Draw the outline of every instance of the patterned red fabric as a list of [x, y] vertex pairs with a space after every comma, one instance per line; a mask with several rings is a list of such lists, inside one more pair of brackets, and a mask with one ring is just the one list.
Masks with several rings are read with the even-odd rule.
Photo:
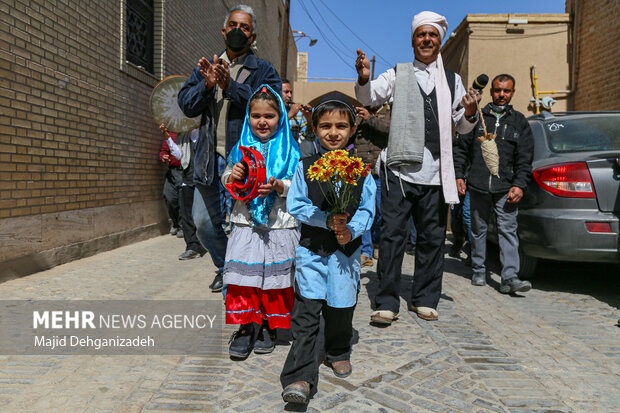
[[258, 324], [262, 324], [263, 320], [267, 320], [270, 329], [279, 328], [290, 329], [290, 321], [294, 300], [294, 292], [293, 287], [283, 289], [263, 290], [259, 288], [234, 285], [230, 283], [227, 287], [226, 298], [226, 324], [245, 324], [253, 322]]

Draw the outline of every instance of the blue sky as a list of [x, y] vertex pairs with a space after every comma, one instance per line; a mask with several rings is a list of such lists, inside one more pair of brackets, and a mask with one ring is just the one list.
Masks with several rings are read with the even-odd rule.
[[309, 47], [309, 38], [301, 38], [297, 40], [298, 51], [309, 52], [308, 77], [353, 78], [357, 76], [353, 66], [357, 48], [361, 48], [369, 58], [376, 54], [375, 77], [396, 63], [411, 60], [413, 55], [410, 37], [410, 27], [413, 16], [423, 10], [432, 10], [447, 17], [449, 33], [456, 28], [467, 14], [482, 13], [488, 14], [505, 13], [565, 13], [565, 0], [536, 0], [500, 1], [484, 0], [455, 1], [439, 0], [428, 3], [412, 0], [291, 0], [291, 29], [301, 31], [318, 40], [314, 46]]

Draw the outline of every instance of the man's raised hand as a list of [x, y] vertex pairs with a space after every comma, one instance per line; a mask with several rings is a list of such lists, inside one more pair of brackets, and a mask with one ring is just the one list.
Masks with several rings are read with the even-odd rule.
[[365, 121], [367, 121], [371, 116], [370, 112], [365, 108], [363, 107], [356, 107], [356, 115]]
[[217, 63], [217, 55], [214, 55], [214, 63], [212, 64], [204, 57], [199, 60], [198, 65], [199, 66], [201, 75], [205, 78], [205, 84], [207, 89], [211, 89], [215, 85], [217, 81], [216, 74], [214, 68]]
[[160, 125], [160, 129], [165, 139], [168, 139], [170, 136], [165, 124], [163, 123], [161, 124]]
[[465, 116], [468, 117], [475, 115], [478, 105], [481, 99], [481, 95], [476, 89], [470, 88], [468, 92], [463, 96], [461, 103], [465, 110]]
[[288, 118], [290, 119], [294, 118], [297, 113], [301, 110], [302, 110], [303, 104], [301, 103], [292, 103], [288, 113]]
[[301, 109], [303, 115], [306, 120], [307, 124], [310, 125], [312, 124], [312, 107], [308, 105], [304, 104], [303, 104]]
[[230, 77], [229, 66], [226, 61], [220, 60], [214, 69], [215, 71], [218, 86], [223, 90], [227, 90], [230, 81]]
[[366, 84], [370, 77], [370, 62], [363, 51], [361, 49], [357, 49], [357, 57], [355, 63], [355, 67], [357, 71], [358, 75], [358, 84], [362, 85]]

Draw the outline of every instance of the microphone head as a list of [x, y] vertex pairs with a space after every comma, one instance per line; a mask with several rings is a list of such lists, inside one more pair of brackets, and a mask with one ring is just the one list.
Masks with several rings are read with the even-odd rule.
[[474, 81], [471, 87], [477, 90], [480, 91], [485, 88], [488, 83], [489, 79], [487, 75], [485, 74], [480, 74]]

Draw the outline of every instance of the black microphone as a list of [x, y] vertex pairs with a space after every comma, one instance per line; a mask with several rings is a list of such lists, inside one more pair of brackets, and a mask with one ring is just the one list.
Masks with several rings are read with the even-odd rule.
[[481, 93], [488, 83], [489, 79], [487, 75], [485, 74], [481, 74], [473, 81], [472, 88], [476, 89], [479, 93]]

